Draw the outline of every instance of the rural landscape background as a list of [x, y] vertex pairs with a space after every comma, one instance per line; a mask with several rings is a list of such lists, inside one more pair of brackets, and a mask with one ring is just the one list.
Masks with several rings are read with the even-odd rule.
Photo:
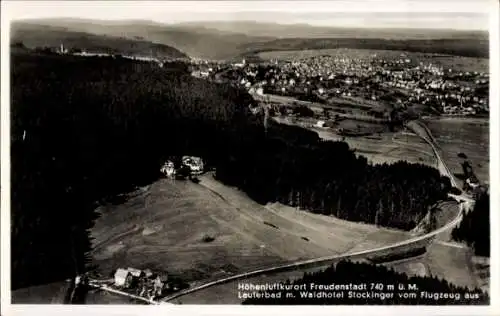
[[[76, 16], [72, 17], [19, 19], [11, 23], [10, 38], [11, 82], [11, 260], [12, 304], [322, 304], [485, 305], [490, 301], [489, 144], [489, 40], [487, 28], [464, 28], [342, 27], [302, 23], [284, 24], [250, 20], [194, 20], [168, 24], [144, 19], [103, 20]], [[419, 291], [414, 299], [396, 295], [387, 300], [339, 297], [277, 297], [276, 292], [255, 291], [243, 295], [237, 286], [245, 282], [294, 284], [367, 282], [418, 284]], [[460, 21], [487, 18], [487, 13], [461, 16]], [[420, 293], [455, 293], [453, 297], [437, 298]], [[384, 13], [384, 19], [391, 22], [396, 13]], [[355, 18], [373, 22], [373, 18], [358, 14]]]

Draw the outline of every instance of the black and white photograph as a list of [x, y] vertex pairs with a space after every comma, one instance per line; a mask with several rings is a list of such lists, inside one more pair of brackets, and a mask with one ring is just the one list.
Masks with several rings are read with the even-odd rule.
[[498, 264], [498, 223], [489, 218], [499, 201], [494, 195], [498, 173], [492, 173], [498, 143], [489, 129], [500, 121], [489, 113], [498, 110], [498, 92], [490, 93], [490, 87], [498, 90], [498, 41], [493, 52], [492, 26], [498, 25], [498, 1], [355, 0], [333, 1], [2, 1], [2, 308], [26, 305], [165, 305], [166, 310], [172, 305], [249, 305], [492, 306], [499, 286], [492, 267]]

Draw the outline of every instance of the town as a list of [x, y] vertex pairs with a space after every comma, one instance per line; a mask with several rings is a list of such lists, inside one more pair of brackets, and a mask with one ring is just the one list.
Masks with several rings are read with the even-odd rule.
[[[333, 55], [323, 55], [300, 58], [273, 59], [248, 62], [244, 59], [240, 62], [218, 61], [190, 58], [189, 62], [193, 76], [219, 82], [228, 82], [236, 86], [244, 87], [250, 94], [288, 96], [303, 101], [310, 101], [326, 105], [340, 105], [344, 102], [364, 103], [373, 107], [366, 114], [378, 116], [375, 104], [390, 104], [394, 107], [405, 109], [417, 104], [423, 105], [431, 112], [449, 116], [466, 116], [489, 115], [489, 73], [476, 71], [461, 71], [410, 58], [405, 52], [394, 58], [382, 57], [375, 53], [362, 57], [354, 57], [348, 52]], [[62, 43], [59, 49], [54, 51], [60, 54], [70, 54], [83, 57], [101, 56], [118, 56], [103, 52], [89, 52], [79, 49], [68, 50]], [[164, 63], [179, 60], [174, 58], [167, 59], [151, 56], [133, 56], [119, 55], [118, 57], [155, 63], [162, 68]]]
[[307, 100], [329, 105], [352, 101], [359, 102], [369, 102], [390, 103], [400, 108], [407, 108], [415, 104], [420, 104], [437, 113], [455, 116], [471, 116], [489, 113], [489, 101], [488, 96], [489, 74], [484, 72], [464, 72], [412, 59], [402, 52], [398, 58], [391, 59], [379, 57], [376, 52], [365, 58], [356, 58], [346, 53], [333, 56], [326, 55], [284, 60], [277, 59], [255, 63], [249, 63], [244, 59], [239, 63], [227, 64], [202, 60], [192, 60], [193, 76], [210, 79], [220, 82], [229, 82], [246, 88], [251, 93], [277, 95], [294, 97], [300, 100]]
[[[38, 15], [29, 5], [10, 23], [10, 102], [4, 102], [11, 114], [7, 162], [11, 190], [6, 231], [10, 231], [10, 301], [14, 304], [91, 304], [186, 305], [192, 304], [395, 305], [488, 305], [494, 284], [490, 276], [490, 198], [494, 180], [490, 178], [490, 105], [495, 103], [488, 90], [497, 78], [490, 66], [490, 37], [487, 11], [470, 17], [470, 25], [429, 5], [415, 12], [339, 13], [329, 18], [325, 3], [308, 16], [294, 3], [291, 12], [269, 11], [267, 2], [256, 12], [238, 12], [224, 4], [224, 18], [215, 3], [195, 14], [200, 5], [183, 9], [175, 5], [139, 6], [126, 20], [115, 14], [122, 9], [86, 13], [87, 6], [69, 8], [75, 13], [50, 18], [51, 12]], [[332, 284], [372, 285], [372, 290], [395, 292], [389, 296], [365, 294], [361, 287], [336, 289], [333, 295], [300, 292], [328, 290]], [[411, 292], [472, 294], [473, 302], [409, 294]], [[278, 284], [276, 288], [243, 289], [248, 284]]]

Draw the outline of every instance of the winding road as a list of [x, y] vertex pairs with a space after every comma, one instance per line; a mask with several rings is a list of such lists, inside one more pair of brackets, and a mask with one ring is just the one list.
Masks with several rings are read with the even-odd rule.
[[[326, 267], [343, 259], [360, 260], [386, 256], [390, 254], [405, 252], [414, 249], [428, 246], [434, 239], [438, 235], [453, 228], [461, 222], [464, 211], [470, 208], [474, 200], [462, 193], [461, 195], [455, 195], [449, 194], [449, 196], [459, 202], [459, 211], [456, 217], [447, 224], [432, 232], [390, 245], [373, 249], [339, 255], [329, 256], [270, 267], [226, 277], [213, 281], [182, 291], [170, 296], [163, 298], [162, 301], [167, 302], [189, 294], [219, 285], [259, 276], [264, 275], [276, 274], [287, 271], [302, 270], [313, 268]], [[413, 121], [407, 124], [414, 132], [431, 145], [432, 148], [438, 162], [438, 168], [442, 174], [449, 177], [453, 186], [457, 187], [456, 181], [454, 180], [453, 175], [439, 154], [435, 140], [430, 132], [423, 123], [417, 121]]]
[[[291, 272], [299, 272], [314, 269], [324, 268], [329, 266], [334, 263], [344, 259], [357, 260], [363, 260], [383, 257], [397, 253], [402, 253], [419, 248], [426, 247], [434, 241], [436, 236], [451, 229], [460, 223], [464, 212], [471, 207], [474, 200], [462, 193], [461, 195], [453, 195], [449, 194], [449, 196], [459, 202], [459, 211], [454, 219], [445, 225], [432, 232], [390, 245], [372, 249], [338, 255], [329, 256], [274, 266], [239, 274], [234, 275], [216, 280], [190, 288], [166, 297], [158, 301], [152, 301], [95, 283], [94, 282], [98, 280], [91, 280], [94, 287], [120, 295], [124, 295], [144, 302], [150, 304], [172, 304], [167, 302], [174, 300], [187, 295], [221, 285], [257, 277], [262, 276], [274, 276], [280, 279], [287, 279], [286, 275], [281, 275], [282, 273]], [[411, 129], [431, 146], [438, 163], [438, 168], [442, 174], [449, 177], [453, 186], [457, 187], [457, 184], [451, 172], [444, 162], [439, 153], [435, 140], [430, 132], [423, 123], [416, 121], [408, 122], [408, 127]]]
[[441, 174], [449, 177], [452, 185], [457, 188], [459, 187], [452, 173], [443, 160], [438, 151], [436, 143], [437, 143], [430, 131], [425, 124], [419, 121], [411, 121], [405, 125], [411, 129], [420, 137], [428, 143], [431, 147], [438, 162], [437, 166]]

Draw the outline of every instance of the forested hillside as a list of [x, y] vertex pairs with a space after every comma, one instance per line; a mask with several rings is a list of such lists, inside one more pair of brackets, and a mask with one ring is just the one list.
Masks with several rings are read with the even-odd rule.
[[[310, 273], [305, 273], [303, 277], [294, 281], [287, 281], [286, 284], [297, 285], [297, 289], [302, 285], [300, 289], [286, 291], [294, 294], [293, 297], [282, 294], [280, 298], [254, 298], [248, 299], [242, 304], [283, 305], [404, 305], [480, 305], [489, 303], [489, 295], [478, 289], [469, 289], [457, 286], [435, 277], [410, 277], [405, 274], [397, 273], [383, 266], [376, 266], [371, 264], [342, 261], [337, 264], [322, 271]], [[309, 285], [314, 284], [319, 286], [340, 285], [351, 283], [358, 285], [366, 284], [367, 288], [363, 290], [353, 290], [354, 293], [368, 292], [370, 296], [361, 297], [349, 296], [348, 290], [341, 291], [327, 290], [311, 290]], [[310, 294], [321, 294], [321, 292], [331, 293], [336, 292], [345, 292], [344, 297], [340, 298], [318, 297], [311, 297]], [[393, 296], [382, 299], [372, 293], [393, 293]], [[401, 293], [417, 293], [416, 298], [408, 298], [400, 297]], [[408, 290], [408, 285], [416, 285], [418, 290]], [[388, 290], [387, 285], [395, 285], [395, 290]], [[398, 284], [405, 286], [404, 290], [399, 289]], [[447, 297], [443, 296], [446, 292]]]
[[441, 178], [438, 171], [430, 167], [401, 162], [391, 165], [369, 165], [364, 157], [357, 158], [344, 142], [322, 142], [317, 139], [317, 134], [311, 133], [309, 138], [293, 139], [303, 133], [297, 129], [296, 133], [288, 128], [277, 126], [278, 135], [269, 134], [266, 140], [259, 144], [257, 148], [245, 143], [237, 144], [231, 156], [220, 158], [226, 160], [217, 169], [217, 178], [225, 182], [242, 188], [256, 200], [264, 203], [268, 201], [277, 201], [321, 214], [332, 215], [344, 219], [404, 229], [411, 229], [424, 217], [430, 205], [443, 198], [450, 185], [448, 178]]
[[[132, 42], [155, 43], [167, 47], [175, 48], [192, 57], [215, 59], [229, 59], [236, 56], [242, 51], [237, 48], [240, 45], [274, 39], [269, 37], [257, 37], [225, 32], [203, 28], [165, 24], [161, 24], [149, 21], [112, 21], [69, 19], [42, 19], [40, 20], [29, 20], [16, 22], [18, 29], [27, 31], [19, 34], [18, 40], [22, 40], [39, 45], [51, 39], [57, 39], [56, 45], [59, 46], [62, 38], [65, 42], [79, 42], [82, 38], [99, 39], [102, 45], [108, 45], [107, 43], [116, 43]], [[105, 38], [107, 42], [101, 42]], [[84, 36], [74, 36], [75, 34]]]
[[203, 157], [208, 165], [216, 168], [216, 175], [222, 182], [239, 187], [260, 202], [277, 201], [345, 219], [407, 229], [412, 228], [425, 214], [430, 206], [444, 197], [450, 186], [448, 178], [441, 178], [438, 171], [428, 167], [403, 163], [371, 167], [364, 158], [357, 158], [344, 142], [322, 142], [315, 133], [298, 128], [271, 124], [264, 130], [261, 117], [250, 115], [248, 105], [254, 102], [246, 92], [226, 85], [220, 85], [190, 77], [185, 64], [168, 64], [163, 68], [119, 58], [91, 58], [23, 53], [12, 56], [11, 148], [12, 178], [12, 273], [13, 288], [62, 279], [84, 270], [90, 245], [88, 229], [93, 223], [96, 205], [117, 194], [157, 179], [161, 165], [168, 156], [189, 154]]
[[459, 241], [465, 241], [469, 246], [473, 247], [476, 255], [483, 256], [490, 256], [490, 207], [489, 194], [483, 193], [478, 198], [474, 206], [473, 210], [465, 215], [459, 226], [453, 229], [452, 234], [453, 239]]
[[90, 53], [97, 53], [118, 54], [130, 56], [151, 56], [161, 58], [187, 58], [187, 55], [175, 48], [164, 44], [143, 40], [92, 34], [84, 32], [69, 31], [67, 28], [33, 24], [13, 23], [11, 31], [11, 43], [21, 43], [28, 48], [45, 48], [58, 49], [62, 43], [65, 48], [71, 51], [79, 51], [84, 50]]
[[167, 45], [176, 48], [190, 56], [211, 59], [230, 59], [243, 56], [258, 58], [254, 53], [262, 51], [337, 48], [382, 49], [476, 57], [489, 57], [488, 33], [483, 31], [392, 29], [321, 27], [304, 24], [285, 24], [238, 21], [224, 22], [220, 21], [171, 24], [163, 24], [151, 21], [129, 20], [113, 21], [56, 18], [52, 19], [25, 20], [16, 22], [17, 27], [29, 31], [22, 33], [28, 43], [42, 43], [56, 36], [56, 45], [67, 36], [66, 42], [83, 39], [96, 40], [102, 45], [107, 44], [101, 40], [105, 38], [107, 42], [131, 42], [131, 40], [139, 40]]
[[488, 58], [489, 54], [489, 42], [487, 37], [481, 36], [475, 39], [428, 39], [424, 40], [408, 39], [403, 40], [368, 38], [285, 38], [265, 42], [246, 44], [241, 46], [242, 51], [244, 48], [249, 54], [252, 53], [268, 51], [293, 50], [324, 49], [347, 48], [359, 49], [388, 50], [441, 54], [447, 54], [456, 56], [477, 57]]
[[217, 133], [231, 133], [231, 126], [239, 126], [251, 97], [226, 86], [215, 86], [204, 81], [191, 79], [184, 65], [168, 65], [169, 71], [157, 69], [152, 65], [128, 61], [124, 59], [63, 57], [55, 55], [24, 55], [12, 55], [12, 128], [11, 132], [12, 142], [12, 279], [14, 288], [64, 278], [84, 268], [84, 254], [91, 248], [87, 230], [92, 224], [96, 202], [156, 179], [165, 154], [191, 154], [202, 155], [218, 148], [222, 152], [227, 145]]

